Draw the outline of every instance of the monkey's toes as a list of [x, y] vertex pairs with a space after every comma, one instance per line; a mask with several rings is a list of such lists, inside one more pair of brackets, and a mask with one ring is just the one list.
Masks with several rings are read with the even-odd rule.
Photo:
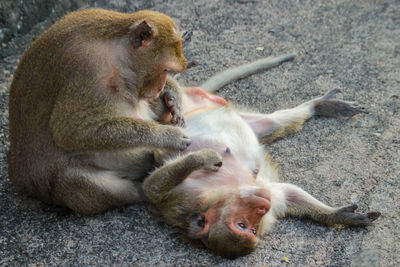
[[334, 89], [329, 92], [323, 96], [321, 100], [325, 100], [334, 99], [336, 96], [336, 94], [341, 93], [341, 90], [337, 88], [335, 89]]
[[322, 100], [316, 102], [314, 107], [315, 113], [315, 115], [319, 115], [329, 117], [351, 117], [357, 114], [362, 113], [367, 113], [364, 108], [364, 107], [359, 106], [354, 103], [335, 99], [328, 100], [320, 99]]
[[376, 211], [371, 211], [373, 212], [369, 212], [368, 211], [367, 216], [371, 221], [373, 221], [380, 217], [381, 215], [381, 213]]
[[358, 205], [357, 204], [353, 204], [353, 205], [346, 206], [341, 208], [339, 211], [340, 212], [354, 212], [358, 207]]
[[354, 211], [359, 207], [355, 204], [352, 205], [343, 207], [338, 210], [335, 214], [335, 216], [338, 221], [338, 223], [341, 223], [345, 225], [358, 227], [362, 227], [370, 225], [373, 221], [380, 217], [381, 213], [379, 212], [374, 211], [366, 213], [358, 213]]

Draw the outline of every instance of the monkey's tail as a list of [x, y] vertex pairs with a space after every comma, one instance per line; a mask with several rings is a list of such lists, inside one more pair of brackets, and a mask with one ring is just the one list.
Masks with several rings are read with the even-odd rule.
[[219, 89], [232, 82], [237, 80], [242, 79], [253, 74], [276, 66], [284, 62], [289, 61], [295, 58], [296, 53], [289, 54], [272, 58], [270, 57], [265, 58], [249, 63], [228, 69], [217, 74], [204, 82], [200, 87], [209, 92], [214, 92]]

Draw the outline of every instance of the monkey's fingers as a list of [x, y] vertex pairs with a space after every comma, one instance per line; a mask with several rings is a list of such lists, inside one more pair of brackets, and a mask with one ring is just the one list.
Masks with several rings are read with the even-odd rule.
[[182, 136], [184, 137], [181, 137], [179, 141], [176, 145], [178, 145], [178, 149], [182, 151], [187, 149], [190, 145], [191, 144], [191, 140], [186, 136]]
[[183, 127], [185, 126], [185, 122], [183, 114], [180, 112], [179, 108], [176, 107], [178, 106], [177, 103], [178, 101], [175, 96], [172, 95], [167, 92], [164, 96], [164, 101], [172, 116], [171, 120], [171, 124]]
[[172, 116], [171, 120], [171, 124], [176, 125], [180, 127], [185, 127], [185, 122], [183, 114], [179, 111], [181, 110], [176, 109], [175, 106], [170, 106], [172, 107], [169, 107], [170, 112]]
[[193, 31], [189, 31], [185, 32], [182, 36], [183, 40], [182, 42], [182, 46], [185, 47], [191, 42], [191, 38], [193, 34]]
[[171, 122], [171, 124], [176, 125], [180, 127], [185, 127], [185, 121], [183, 115], [179, 112], [178, 114], [175, 110], [171, 110], [172, 117]]
[[202, 169], [211, 171], [215, 172], [218, 171], [221, 166], [222, 166], [223, 162], [222, 156], [217, 152], [215, 150], [209, 149], [203, 149], [195, 153], [198, 153], [202, 157], [203, 165]]
[[187, 149], [190, 145], [191, 141], [188, 136], [183, 133], [182, 129], [174, 126], [168, 125], [164, 125], [158, 129], [159, 132], [162, 132], [160, 137], [161, 143], [157, 145], [164, 148], [169, 148], [182, 151]]

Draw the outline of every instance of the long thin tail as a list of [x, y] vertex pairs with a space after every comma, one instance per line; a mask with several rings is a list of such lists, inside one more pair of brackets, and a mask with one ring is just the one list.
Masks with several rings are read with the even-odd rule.
[[219, 89], [232, 82], [246, 77], [255, 73], [265, 70], [269, 68], [274, 67], [284, 62], [294, 59], [297, 53], [293, 53], [289, 54], [272, 58], [271, 57], [265, 58], [246, 64], [231, 68], [221, 72], [212, 77], [203, 83], [200, 87], [204, 89], [209, 92], [214, 92]]

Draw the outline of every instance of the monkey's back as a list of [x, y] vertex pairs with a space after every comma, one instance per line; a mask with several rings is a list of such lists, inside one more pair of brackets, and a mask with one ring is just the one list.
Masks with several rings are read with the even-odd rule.
[[49, 201], [48, 193], [51, 187], [51, 174], [54, 170], [55, 164], [54, 160], [61, 159], [62, 155], [51, 141], [51, 135], [49, 127], [49, 122], [51, 114], [59, 89], [62, 85], [59, 64], [60, 46], [57, 40], [63, 41], [61, 37], [49, 29], [34, 42], [23, 55], [15, 72], [10, 90], [9, 111], [9, 122], [10, 154], [8, 170], [9, 176], [18, 189], [40, 198], [45, 201]]
[[[50, 120], [53, 108], [60, 90], [74, 84], [84, 84], [86, 78], [92, 71], [87, 65], [81, 51], [83, 41], [82, 37], [85, 33], [84, 28], [87, 32], [94, 31], [89, 27], [100, 27], [111, 23], [110, 19], [117, 17], [124, 18], [120, 13], [102, 10], [89, 10], [71, 13], [57, 22], [36, 39], [24, 53], [15, 72], [10, 89], [9, 108], [9, 127], [10, 149], [9, 165], [8, 169], [9, 177], [19, 190], [35, 196], [45, 201], [50, 201], [52, 181], [68, 159], [65, 152], [54, 144], [50, 127]], [[106, 33], [98, 32], [100, 36]], [[103, 22], [99, 22], [101, 17]]]

